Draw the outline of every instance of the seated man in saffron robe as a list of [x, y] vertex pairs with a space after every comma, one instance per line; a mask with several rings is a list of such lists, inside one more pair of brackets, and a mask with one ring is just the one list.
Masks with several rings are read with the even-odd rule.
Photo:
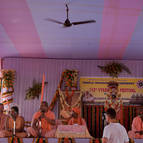
[[81, 125], [85, 125], [86, 127], [86, 123], [84, 119], [80, 116], [80, 112], [79, 108], [74, 108], [72, 109], [73, 111], [72, 118], [68, 121], [68, 125], [72, 125], [76, 124]]
[[32, 127], [27, 128], [27, 130], [28, 134], [33, 136], [36, 137], [54, 137], [55, 135], [56, 130], [55, 125], [56, 125], [55, 118], [55, 114], [51, 111], [48, 109], [48, 103], [45, 101], [43, 101], [40, 106], [40, 107], [39, 111], [34, 114], [32, 120]]
[[134, 138], [143, 138], [143, 108], [140, 108], [139, 111], [139, 115], [134, 118], [132, 124], [132, 130], [128, 132], [128, 134], [129, 138], [133, 139]]
[[19, 115], [19, 110], [17, 106], [13, 106], [12, 108], [11, 106], [10, 116], [8, 120], [8, 124], [7, 126], [8, 130], [6, 132], [6, 136], [13, 136], [13, 135], [20, 138], [23, 138], [27, 136], [27, 134], [24, 130], [24, 124], [25, 122], [23, 117]]
[[8, 116], [7, 115], [3, 113], [4, 109], [4, 105], [1, 103], [0, 104], [0, 137], [5, 137], [6, 136], [5, 131], [6, 133], [6, 127], [8, 119]]
[[[71, 119], [68, 121], [68, 125], [81, 125], [86, 126], [86, 122], [85, 121], [80, 115], [80, 109], [75, 107], [75, 108], [72, 109], [73, 112], [72, 115]], [[72, 142], [72, 139], [70, 138], [64, 138], [64, 143], [68, 143]]]

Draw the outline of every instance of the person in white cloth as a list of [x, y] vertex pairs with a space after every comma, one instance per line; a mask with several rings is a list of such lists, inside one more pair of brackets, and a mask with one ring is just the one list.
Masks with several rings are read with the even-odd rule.
[[112, 108], [108, 108], [110, 109], [107, 109], [105, 116], [106, 118], [106, 122], [109, 124], [106, 126], [105, 127], [103, 132], [102, 143], [129, 143], [129, 140], [128, 135], [126, 130], [121, 124], [116, 122], [116, 111]]

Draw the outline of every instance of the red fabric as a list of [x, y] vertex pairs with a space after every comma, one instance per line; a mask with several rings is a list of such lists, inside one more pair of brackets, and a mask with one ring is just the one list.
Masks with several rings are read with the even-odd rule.
[[43, 138], [40, 138], [39, 141], [39, 143], [43, 143]]
[[96, 133], [100, 134], [99, 133], [99, 106], [96, 106]]
[[[88, 120], [92, 121], [91, 120], [91, 106], [89, 104], [88, 113]], [[88, 122], [88, 126], [90, 130], [92, 127], [91, 126], [91, 122]]]

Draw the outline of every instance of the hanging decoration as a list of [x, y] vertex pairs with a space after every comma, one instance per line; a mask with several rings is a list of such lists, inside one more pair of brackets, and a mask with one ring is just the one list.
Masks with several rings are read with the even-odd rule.
[[114, 77], [118, 77], [121, 72], [125, 71], [129, 74], [131, 74], [131, 72], [127, 66], [122, 63], [114, 62], [107, 64], [104, 66], [102, 66], [98, 65], [97, 67], [101, 69], [101, 71], [105, 72], [106, 73], [110, 75], [108, 76]]
[[15, 72], [14, 70], [2, 69], [1, 72], [1, 101], [4, 105], [5, 110], [7, 110], [12, 102], [13, 102], [13, 96], [12, 98], [14, 91], [14, 84], [15, 76]]
[[[76, 70], [72, 70], [66, 69], [62, 74], [58, 87], [55, 94], [49, 107], [51, 110], [53, 109], [56, 103], [59, 96], [59, 89], [63, 88], [62, 87], [62, 85], [63, 85], [66, 92], [66, 99], [65, 99], [70, 105], [71, 103], [72, 97], [74, 93], [75, 90], [77, 89], [78, 75], [79, 72]], [[72, 92], [72, 94], [69, 94], [68, 91], [71, 90]]]
[[65, 87], [70, 87], [68, 88], [75, 87], [76, 88], [77, 87], [78, 75], [78, 71], [76, 70], [70, 70], [66, 69], [63, 73], [64, 83], [65, 81]]
[[79, 99], [75, 102], [77, 103], [72, 104], [73, 97], [75, 93], [75, 90], [77, 90], [78, 77], [78, 73], [80, 73], [76, 70], [71, 70], [67, 69], [63, 72], [62, 76], [63, 76], [64, 85], [63, 83], [65, 91], [66, 92], [62, 92], [59, 87], [60, 103], [61, 107], [60, 108], [60, 116], [65, 119], [67, 119], [71, 117], [72, 113], [72, 109], [75, 107], [76, 107], [80, 108], [80, 104], [81, 98], [79, 95]]
[[61, 108], [61, 113], [60, 111], [61, 116], [65, 118], [66, 119], [67, 119], [71, 116], [73, 108], [76, 108], [74, 107], [79, 108], [80, 108], [81, 99], [82, 95], [82, 94], [81, 92], [78, 98], [74, 104], [70, 105], [68, 103], [65, 98], [65, 96], [63, 92], [59, 89], [60, 100]]
[[[27, 100], [31, 100], [37, 98], [38, 100], [41, 93], [42, 84], [43, 83], [37, 82], [34, 78], [32, 87], [30, 87], [26, 90], [26, 94], [25, 99]], [[47, 83], [49, 82], [44, 82], [45, 85], [49, 84]]]
[[73, 108], [79, 108], [80, 111], [81, 105], [81, 100], [82, 94], [79, 95], [78, 98], [75, 103], [72, 103], [72, 97], [74, 96], [75, 92], [75, 90], [77, 90], [78, 77], [78, 73], [80, 73], [76, 70], [65, 70], [62, 74], [60, 81], [55, 94], [49, 107], [50, 110], [54, 110], [53, 109], [56, 103], [58, 98], [60, 99], [60, 118], [65, 119], [65, 124], [67, 120], [71, 117]]
[[121, 94], [118, 93], [118, 82], [112, 81], [111, 80], [108, 84], [108, 87], [109, 91], [106, 95], [105, 108], [106, 109], [111, 108], [115, 109], [116, 113], [118, 114], [120, 110], [122, 103]]

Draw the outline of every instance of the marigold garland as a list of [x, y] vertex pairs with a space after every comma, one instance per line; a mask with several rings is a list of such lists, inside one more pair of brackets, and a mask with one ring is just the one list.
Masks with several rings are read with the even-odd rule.
[[10, 103], [14, 102], [13, 101], [14, 86], [15, 74], [16, 72], [13, 70], [7, 69], [3, 69], [0, 71], [1, 73], [1, 82], [0, 87], [1, 91], [0, 89], [1, 95], [1, 101], [4, 105], [6, 110], [8, 110]]
[[118, 93], [118, 82], [113, 81], [109, 81], [111, 82], [108, 82], [108, 85], [109, 93], [107, 93], [105, 104], [105, 110], [109, 108], [114, 108], [118, 114], [119, 110], [120, 112], [120, 108], [122, 104], [121, 94]]
[[59, 96], [59, 90], [62, 86], [63, 82], [65, 83], [64, 86], [66, 90], [68, 90], [67, 87], [72, 88], [73, 87], [77, 88], [77, 84], [78, 76], [79, 71], [75, 70], [71, 70], [65, 69], [67, 70], [63, 71], [61, 78], [59, 83], [55, 94], [53, 98], [49, 107], [50, 111], [51, 109], [52, 111], [56, 103]]
[[62, 75], [65, 83], [65, 86], [70, 87], [77, 87], [78, 73], [78, 71], [76, 70], [70, 70], [66, 69], [63, 73]]
[[0, 84], [2, 87], [0, 88], [11, 88], [12, 87], [13, 89], [13, 86], [15, 78], [15, 72], [16, 71], [12, 70], [3, 69], [2, 71], [1, 69], [3, 83], [1, 84], [3, 85]]
[[64, 106], [64, 103], [68, 108], [72, 108], [71, 109], [77, 106], [78, 106], [79, 102], [80, 103], [82, 95], [82, 93], [80, 93], [80, 95], [77, 100], [75, 104], [71, 105], [70, 105], [66, 102], [65, 97], [62, 91], [59, 89], [59, 92], [61, 103], [63, 103], [62, 106]]

